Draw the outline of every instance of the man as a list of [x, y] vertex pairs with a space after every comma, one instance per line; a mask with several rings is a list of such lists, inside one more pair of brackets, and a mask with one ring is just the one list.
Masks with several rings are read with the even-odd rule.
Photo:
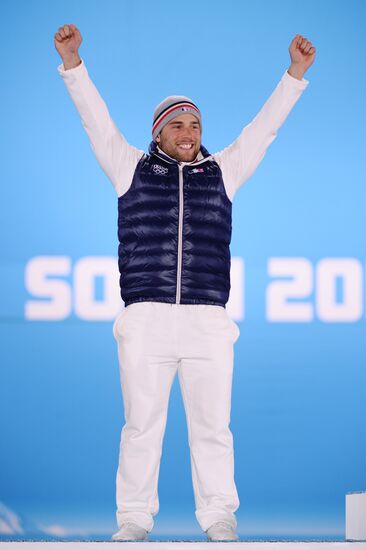
[[315, 48], [306, 38], [296, 34], [289, 47], [291, 65], [262, 109], [235, 142], [221, 152], [212, 155], [201, 145], [202, 125], [201, 114], [196, 104], [186, 96], [169, 96], [156, 107], [153, 118], [152, 137], [148, 154], [129, 145], [112, 120], [105, 104], [88, 75], [85, 65], [78, 52], [82, 39], [77, 26], [69, 24], [59, 28], [55, 36], [55, 46], [63, 61], [58, 69], [79, 112], [97, 159], [114, 186], [118, 196], [119, 263], [121, 296], [126, 306], [114, 322], [113, 331], [117, 341], [125, 419], [122, 431], [117, 479], [117, 514], [118, 531], [112, 538], [116, 540], [146, 540], [159, 506], [157, 488], [161, 452], [171, 386], [178, 371], [187, 420], [197, 520], [210, 541], [237, 541], [235, 511], [240, 507], [234, 479], [233, 436], [229, 428], [234, 345], [240, 334], [239, 327], [228, 315], [226, 309], [230, 288], [231, 205], [235, 192], [248, 179], [260, 162], [277, 131], [308, 84], [303, 75], [315, 59]]

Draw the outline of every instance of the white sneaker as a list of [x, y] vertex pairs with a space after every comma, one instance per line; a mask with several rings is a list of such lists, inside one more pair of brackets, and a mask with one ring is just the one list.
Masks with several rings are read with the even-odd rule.
[[147, 536], [148, 532], [143, 528], [136, 524], [132, 522], [127, 522], [122, 524], [118, 532], [112, 536], [112, 540], [121, 541], [143, 541], [147, 540]]
[[223, 522], [215, 522], [206, 532], [209, 541], [237, 541], [239, 538], [234, 529], [229, 523]]

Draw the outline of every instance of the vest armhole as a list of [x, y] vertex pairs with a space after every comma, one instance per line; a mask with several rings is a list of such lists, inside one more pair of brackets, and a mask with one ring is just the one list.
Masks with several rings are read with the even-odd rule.
[[118, 199], [119, 199], [125, 195], [130, 189], [133, 183], [136, 171], [139, 167], [140, 163], [144, 161], [148, 155], [144, 152], [143, 151], [141, 156], [138, 160], [134, 168], [132, 173], [130, 175], [129, 183], [126, 183], [126, 180], [121, 182], [121, 184], [115, 187]]
[[217, 158], [217, 153], [212, 155], [213, 160], [216, 162], [219, 167], [222, 179], [225, 192], [226, 195], [228, 199], [231, 203], [233, 202], [233, 198], [235, 194], [235, 189], [233, 190], [232, 197], [231, 194], [232, 188], [228, 185], [226, 183], [227, 177], [226, 179], [225, 173], [222, 168], [220, 161], [220, 158], [221, 157]]

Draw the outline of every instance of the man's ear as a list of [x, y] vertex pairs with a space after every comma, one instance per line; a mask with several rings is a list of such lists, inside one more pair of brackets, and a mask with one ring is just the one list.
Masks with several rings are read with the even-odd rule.
[[160, 143], [160, 134], [158, 134], [155, 139], [157, 143]]

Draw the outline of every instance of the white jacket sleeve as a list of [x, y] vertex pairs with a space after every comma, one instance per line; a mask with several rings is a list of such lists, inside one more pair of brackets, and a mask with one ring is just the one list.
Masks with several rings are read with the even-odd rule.
[[100, 165], [114, 186], [118, 196], [123, 195], [128, 189], [131, 184], [136, 165], [145, 152], [137, 149], [129, 144], [120, 132], [111, 118], [107, 107], [89, 76], [83, 60], [81, 64], [72, 69], [66, 70], [62, 64], [58, 66], [58, 70], [79, 113], [84, 127], [89, 137], [92, 148]]
[[240, 186], [249, 179], [263, 158], [269, 146], [275, 138], [280, 127], [308, 84], [306, 79], [299, 80], [291, 76], [286, 70], [276, 88], [252, 122], [245, 126], [238, 138], [230, 145], [223, 150], [213, 155], [221, 168], [228, 197], [232, 200]]

